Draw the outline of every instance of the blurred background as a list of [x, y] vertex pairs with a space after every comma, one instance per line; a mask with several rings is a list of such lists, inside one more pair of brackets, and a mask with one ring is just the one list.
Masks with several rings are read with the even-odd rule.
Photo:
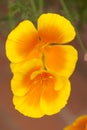
[[[63, 128], [71, 123], [79, 116], [87, 114], [87, 0], [49, 0], [26, 0], [28, 1], [22, 0], [0, 0], [0, 130], [52, 130], [63, 130]], [[12, 77], [12, 74], [10, 70], [9, 65], [10, 63], [6, 57], [5, 52], [5, 44], [7, 36], [12, 29], [21, 21], [25, 19], [28, 19], [32, 21], [36, 26], [36, 21], [39, 15], [44, 12], [48, 12], [57, 13], [63, 15], [70, 20], [75, 25], [77, 32], [77, 36], [74, 41], [69, 44], [71, 44], [78, 50], [79, 56], [78, 62], [74, 73], [70, 78], [72, 86], [72, 89], [70, 97], [66, 106], [61, 112], [55, 115], [51, 116], [45, 116], [39, 119], [35, 119], [27, 117], [24, 116], [14, 109], [14, 107], [12, 103], [12, 99], [13, 95], [12, 94], [10, 85], [10, 81]]]

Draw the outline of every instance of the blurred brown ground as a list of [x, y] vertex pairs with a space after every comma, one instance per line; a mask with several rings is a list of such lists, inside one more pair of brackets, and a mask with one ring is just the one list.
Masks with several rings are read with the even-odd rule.
[[[69, 98], [67, 106], [59, 113], [55, 115], [51, 116], [45, 116], [42, 118], [38, 119], [34, 119], [26, 117], [22, 115], [17, 111], [15, 110], [13, 105], [12, 102], [12, 94], [10, 86], [10, 82], [12, 75], [9, 66], [9, 62], [5, 55], [5, 46], [6, 36], [4, 39], [0, 34], [0, 130], [63, 130], [64, 127], [70, 123], [77, 117], [82, 115], [87, 114], [87, 62], [84, 61], [84, 55], [81, 48], [80, 47], [77, 40], [76, 39], [71, 43], [78, 51], [79, 55], [79, 59], [77, 64], [76, 69], [74, 73], [71, 77], [70, 80], [71, 80], [72, 88], [70, 98]], [[81, 37], [84, 43], [86, 48], [87, 48], [87, 25], [85, 25], [82, 32], [81, 33]], [[1, 35], [1, 31], [0, 33]]]

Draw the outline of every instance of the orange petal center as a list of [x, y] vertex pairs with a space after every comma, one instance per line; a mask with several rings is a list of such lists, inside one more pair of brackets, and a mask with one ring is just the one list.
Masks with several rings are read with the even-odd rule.
[[[49, 73], [45, 71], [41, 72], [37, 70], [40, 68], [35, 68], [30, 72], [29, 72], [24, 76], [23, 81], [24, 82], [22, 82], [24, 86], [27, 86], [29, 91], [28, 92], [29, 94], [32, 90], [31, 98], [31, 100], [33, 96], [36, 98], [38, 98], [38, 103], [40, 101], [40, 97], [42, 93], [42, 92], [46, 90], [46, 92], [44, 96], [46, 96], [47, 100], [49, 103], [48, 99], [49, 101], [49, 98], [51, 102], [51, 100], [53, 100], [51, 97], [55, 97], [57, 95], [55, 93], [57, 92], [54, 90], [56, 79], [56, 77], [50, 73]], [[48, 98], [47, 93], [49, 93], [50, 91], [50, 98], [49, 97]], [[34, 75], [36, 76], [31, 76]], [[34, 78], [31, 78], [32, 77]], [[52, 96], [51, 95], [52, 93]]]

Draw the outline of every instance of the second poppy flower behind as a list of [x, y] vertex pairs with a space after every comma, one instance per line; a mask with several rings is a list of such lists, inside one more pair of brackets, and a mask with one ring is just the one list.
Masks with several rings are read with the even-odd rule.
[[79, 117], [70, 125], [65, 127], [63, 130], [87, 130], [87, 115], [84, 115]]

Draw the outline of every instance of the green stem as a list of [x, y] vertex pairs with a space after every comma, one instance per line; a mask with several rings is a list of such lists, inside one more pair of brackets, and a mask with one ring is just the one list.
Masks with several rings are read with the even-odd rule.
[[43, 10], [43, 0], [39, 0], [39, 8], [40, 14]]
[[43, 66], [44, 70], [47, 70], [45, 64], [44, 59], [44, 55], [43, 53], [42, 58]]
[[8, 8], [9, 12], [8, 10], [9, 23], [11, 29], [13, 29], [13, 28], [15, 24], [15, 20], [11, 10], [11, 7], [12, 1], [10, 0], [8, 2]]
[[85, 54], [87, 51], [87, 50], [84, 45], [80, 37], [78, 30], [75, 28], [76, 29], [77, 37], [79, 44]]
[[79, 44], [82, 49], [84, 53], [87, 52], [87, 51], [82, 41], [78, 31], [75, 25], [74, 21], [69, 12], [68, 8], [67, 8], [65, 3], [64, 0], [60, 0], [60, 4], [61, 4], [65, 13], [67, 17], [72, 23], [73, 24], [77, 34], [76, 36]]
[[33, 12], [36, 13], [37, 9], [36, 8], [35, 1], [34, 0], [30, 0]]
[[60, 0], [60, 4], [61, 4], [66, 15], [71, 22], [73, 22], [68, 10], [65, 4], [64, 0]]

